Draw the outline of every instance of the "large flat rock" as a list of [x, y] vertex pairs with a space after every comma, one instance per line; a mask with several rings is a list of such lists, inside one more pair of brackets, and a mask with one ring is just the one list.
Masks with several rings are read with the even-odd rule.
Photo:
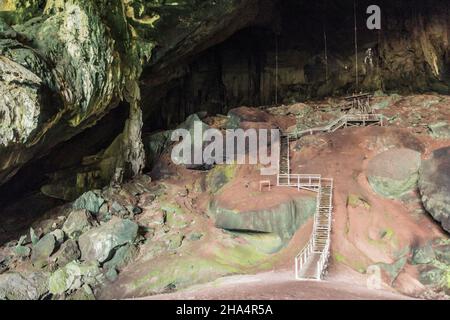
[[421, 154], [415, 150], [400, 148], [402, 149], [392, 149], [379, 154], [369, 162], [367, 170], [367, 177], [370, 184], [375, 192], [387, 198], [398, 198], [411, 191], [417, 186], [418, 174], [421, 162]]
[[310, 218], [314, 216], [316, 205], [316, 198], [313, 196], [298, 196], [272, 207], [258, 209], [246, 211], [242, 211], [225, 206], [218, 202], [212, 202], [209, 209], [211, 214], [214, 218], [216, 227], [228, 230], [245, 232], [268, 233], [272, 233], [276, 234], [285, 242], [289, 241], [298, 229]]
[[432, 215], [434, 219], [441, 223], [443, 228], [448, 232], [450, 232], [450, 153], [450, 147], [446, 147], [435, 151], [430, 159], [423, 162], [420, 171], [419, 188], [424, 206], [428, 212]]

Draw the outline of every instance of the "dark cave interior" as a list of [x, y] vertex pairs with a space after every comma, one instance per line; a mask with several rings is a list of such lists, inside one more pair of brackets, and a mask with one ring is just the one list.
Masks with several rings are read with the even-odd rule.
[[[261, 17], [244, 29], [238, 31], [229, 38], [185, 60], [176, 69], [172, 69], [177, 76], [155, 87], [146, 85], [159, 76], [158, 72], [153, 73], [154, 66], [149, 67], [142, 86], [144, 110], [146, 118], [145, 126], [147, 130], [161, 129], [173, 127], [194, 112], [207, 111], [211, 114], [225, 113], [233, 107], [245, 105], [249, 106], [272, 105], [347, 94], [362, 90], [373, 91], [380, 89], [399, 92], [432, 90], [434, 85], [427, 83], [413, 84], [408, 70], [404, 70], [406, 75], [391, 80], [393, 71], [389, 63], [396, 63], [389, 52], [394, 41], [404, 41], [413, 30], [416, 20], [431, 19], [438, 11], [440, 1], [383, 1], [382, 30], [370, 30], [366, 27], [367, 9], [372, 1], [359, 1], [354, 15], [353, 1], [278, 1], [270, 13]], [[359, 87], [356, 87], [355, 62], [355, 16], [357, 28]], [[364, 62], [369, 48], [373, 51], [372, 66]], [[443, 71], [441, 80], [448, 81], [448, 74]], [[447, 70], [448, 62], [442, 69]], [[394, 70], [397, 75], [402, 70]], [[413, 51], [414, 47], [404, 48]]]
[[[430, 68], [421, 60], [407, 68], [394, 66], [405, 57], [397, 57], [396, 50], [415, 56], [414, 48], [404, 44], [413, 30], [422, 27], [413, 25], [419, 16], [431, 21], [440, 13], [443, 1], [383, 1], [383, 31], [367, 29], [365, 25], [367, 17], [366, 10], [371, 1], [359, 1], [356, 14], [358, 45], [360, 86], [356, 87], [355, 64], [355, 38], [353, 1], [267, 1], [272, 9], [268, 13], [262, 5], [259, 17], [224, 41], [211, 40], [211, 45], [206, 43], [203, 50], [194, 53], [167, 67], [160, 67], [161, 62], [157, 59], [144, 70], [141, 83], [142, 107], [144, 114], [143, 134], [174, 127], [195, 112], [206, 111], [211, 115], [226, 114], [232, 107], [271, 105], [296, 102], [330, 96], [337, 96], [364, 90], [369, 91], [376, 90], [406, 92], [446, 91], [442, 84], [450, 81], [448, 73], [449, 55], [437, 46], [436, 51], [445, 55], [442, 75], [439, 79], [429, 80]], [[122, 130], [127, 116], [127, 104], [122, 103], [93, 127], [58, 146], [51, 153], [24, 166], [14, 179], [0, 187], [2, 213], [13, 212], [17, 214], [17, 204], [21, 203], [21, 210], [27, 211], [26, 201], [34, 206], [33, 215], [37, 215], [62, 202], [58, 200], [42, 197], [39, 190], [51, 174], [60, 171], [76, 169], [82, 166], [83, 157], [96, 154], [101, 150], [107, 148]], [[363, 62], [368, 48], [374, 51], [373, 65], [369, 66]], [[158, 81], [165, 72], [175, 74], [164, 81]], [[391, 44], [400, 42], [398, 49]], [[30, 219], [25, 212], [22, 219]], [[399, 72], [406, 73], [397, 78]]]

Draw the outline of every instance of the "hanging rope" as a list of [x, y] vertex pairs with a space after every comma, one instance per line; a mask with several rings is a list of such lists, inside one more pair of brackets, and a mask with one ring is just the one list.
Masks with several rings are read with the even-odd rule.
[[327, 11], [326, 8], [327, 8], [326, 4], [326, 0], [324, 0], [323, 4], [324, 8], [323, 22], [323, 26], [324, 46], [324, 55], [325, 63], [326, 83], [328, 83], [329, 76], [328, 59], [328, 50], [327, 41], [326, 22]]
[[380, 67], [381, 59], [381, 30], [382, 29], [378, 30], [377, 39], [377, 48], [376, 57], [377, 73], [379, 84], [380, 85], [379, 89], [382, 89], [381, 80], [381, 71]]
[[358, 42], [357, 29], [357, 18], [356, 14], [357, 8], [357, 0], [354, 0], [354, 34], [355, 54], [355, 66], [356, 86], [356, 91], [358, 91], [359, 87], [359, 81], [358, 62], [358, 45], [357, 40]]
[[279, 65], [279, 57], [278, 38], [278, 34], [276, 34], [275, 41], [276, 52], [275, 61], [275, 69], [276, 74], [275, 79], [275, 105], [278, 105], [278, 83]]

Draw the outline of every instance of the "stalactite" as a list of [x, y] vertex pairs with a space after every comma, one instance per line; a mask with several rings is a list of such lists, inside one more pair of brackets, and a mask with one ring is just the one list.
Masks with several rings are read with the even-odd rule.
[[142, 126], [142, 112], [138, 102], [136, 101], [130, 104], [130, 115], [125, 127], [126, 132], [125, 137], [126, 141], [125, 142], [127, 148], [126, 151], [125, 158], [130, 170], [130, 175], [133, 177], [141, 174], [143, 169], [145, 165], [145, 154], [141, 136]]
[[142, 126], [143, 128], [142, 111], [140, 105], [141, 96], [140, 95], [140, 88], [138, 82], [134, 80], [129, 80], [125, 96], [129, 104], [129, 116], [125, 123], [122, 139], [121, 156], [117, 159], [116, 166], [116, 171], [113, 176], [112, 183], [118, 183], [122, 182], [122, 179], [127, 179], [140, 175], [145, 166], [145, 153], [142, 141]]

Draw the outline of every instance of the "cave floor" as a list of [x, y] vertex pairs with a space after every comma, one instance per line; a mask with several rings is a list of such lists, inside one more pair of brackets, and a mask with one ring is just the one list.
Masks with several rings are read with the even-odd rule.
[[[234, 234], [216, 227], [209, 211], [212, 200], [237, 212], [265, 210], [299, 197], [309, 197], [308, 193], [286, 188], [274, 187], [271, 191], [259, 189], [260, 173], [257, 166], [236, 166], [233, 171], [225, 166], [208, 172], [194, 171], [172, 164], [168, 150], [155, 167], [161, 177], [150, 182], [152, 189], [162, 189], [160, 197], [146, 192], [134, 198], [127, 190], [133, 189], [133, 180], [122, 187], [120, 193], [141, 208], [142, 212], [133, 218], [138, 225], [147, 229], [144, 242], [139, 244], [137, 256], [121, 270], [116, 280], [98, 288], [98, 299], [127, 299], [145, 297], [144, 299], [405, 299], [418, 296], [427, 288], [419, 282], [419, 268], [407, 262], [398, 270], [390, 270], [403, 258], [410, 258], [412, 248], [437, 239], [449, 239], [445, 233], [423, 209], [418, 192], [414, 191], [402, 199], [394, 200], [384, 198], [374, 192], [367, 181], [368, 162], [381, 152], [394, 148], [406, 148], [419, 151], [425, 160], [434, 150], [450, 145], [450, 139], [434, 139], [425, 125], [450, 119], [448, 97], [432, 95], [417, 95], [407, 97], [387, 96], [375, 99], [374, 104], [384, 105], [376, 111], [383, 114], [389, 119], [386, 127], [347, 128], [336, 132], [305, 137], [290, 144], [292, 172], [320, 174], [335, 179], [334, 204], [330, 266], [324, 282], [295, 282], [293, 272], [294, 258], [308, 241], [312, 227], [312, 218], [305, 222], [288, 242], [276, 250], [279, 241], [270, 234]], [[274, 117], [245, 122], [243, 127], [280, 125], [285, 132], [295, 119], [291, 111], [304, 109], [303, 104], [273, 108]], [[382, 274], [382, 290], [368, 290], [367, 285], [370, 267], [381, 264], [388, 267]], [[334, 117], [331, 113], [318, 110], [310, 118], [321, 118], [325, 123]], [[224, 174], [228, 179], [214, 179], [215, 174]], [[356, 199], [358, 203], [349, 205], [349, 199]], [[216, 191], [216, 181], [222, 182]]]
[[355, 284], [354, 280], [347, 274], [345, 279], [336, 275], [327, 277], [327, 281], [295, 281], [293, 271], [280, 271], [268, 272], [255, 275], [225, 277], [204, 285], [195, 286], [175, 293], [158, 295], [142, 298], [139, 300], [408, 300], [413, 298], [391, 291], [385, 288], [380, 290], [370, 289], [360, 283]]
[[[262, 263], [244, 272], [255, 276], [233, 276], [210, 282], [215, 279], [202, 279], [199, 284], [174, 293], [152, 296], [144, 299], [406, 299], [410, 296], [418, 296], [425, 288], [419, 281], [419, 270], [408, 263], [391, 279], [383, 270], [383, 290], [367, 290], [368, 268], [379, 263], [395, 265], [400, 256], [409, 255], [412, 246], [447, 237], [441, 228], [422, 210], [419, 193], [413, 192], [401, 200], [386, 199], [376, 194], [367, 182], [366, 172], [369, 160], [379, 153], [391, 148], [408, 148], [419, 151], [425, 160], [435, 149], [450, 145], [450, 139], [435, 139], [430, 136], [425, 125], [448, 118], [448, 98], [429, 95], [420, 95], [401, 98], [384, 97], [389, 101], [386, 107], [377, 111], [389, 118], [389, 124], [385, 127], [348, 128], [331, 134], [323, 134], [307, 137], [303, 140], [291, 143], [291, 165], [293, 173], [312, 173], [336, 179], [331, 258], [329, 272], [324, 282], [296, 282], [293, 273], [293, 258], [307, 242], [311, 227], [311, 221], [299, 230], [284, 249], [272, 256], [268, 266]], [[295, 195], [296, 190], [275, 187], [270, 191], [259, 192], [259, 171], [249, 166], [240, 166], [232, 180], [213, 198], [236, 210], [259, 210], [276, 205]], [[119, 277], [118, 282], [108, 288], [123, 298], [146, 296], [143, 291], [130, 291], [124, 295], [122, 290], [136, 277], [141, 277], [153, 263], [149, 262], [133, 268], [134, 276]], [[170, 182], [185, 186], [193, 175], [183, 169], [174, 169], [167, 158], [165, 171], [176, 170], [183, 180]], [[206, 208], [212, 197], [209, 193], [193, 195], [197, 208]], [[353, 207], [348, 205], [348, 199], [352, 195], [359, 197], [368, 204]], [[277, 113], [284, 107], [276, 109], [276, 120], [268, 120], [268, 124], [279, 123], [285, 124], [293, 123]], [[196, 249], [192, 247], [187, 250], [204, 258], [205, 249], [200, 245]], [[214, 226], [206, 223], [205, 228], [214, 234]], [[329, 121], [330, 114], [321, 112], [324, 121]], [[427, 109], [431, 103], [435, 112], [430, 113]], [[383, 98], [377, 98], [375, 102], [383, 104]], [[245, 123], [244, 126], [252, 127], [253, 123]], [[387, 229], [390, 236], [383, 236]], [[413, 116], [410, 112], [411, 108], [415, 111]]]

